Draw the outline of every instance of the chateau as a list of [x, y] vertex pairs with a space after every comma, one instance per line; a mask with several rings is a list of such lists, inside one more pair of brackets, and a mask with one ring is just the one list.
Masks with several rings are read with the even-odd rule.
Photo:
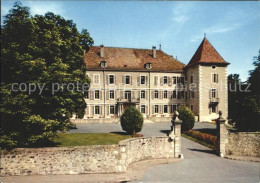
[[223, 112], [223, 117], [228, 117], [227, 66], [229, 63], [225, 61], [205, 37], [187, 66], [171, 56], [153, 46], [151, 50], [147, 49], [119, 48], [99, 46], [93, 46], [85, 53], [84, 57], [87, 68], [87, 74], [91, 80], [91, 86], [86, 99], [87, 106], [85, 115], [83, 119], [72, 119], [72, 121], [79, 123], [114, 123], [119, 121], [121, 115], [128, 106], [136, 106], [143, 115], [145, 120], [150, 120], [154, 122], [169, 122], [174, 112], [180, 105], [184, 105], [188, 107], [194, 112], [197, 121], [211, 121], [217, 118], [219, 109]]

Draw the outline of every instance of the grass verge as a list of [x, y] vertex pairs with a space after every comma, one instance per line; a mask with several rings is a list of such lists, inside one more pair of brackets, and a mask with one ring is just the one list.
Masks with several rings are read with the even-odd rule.
[[132, 137], [129, 135], [120, 134], [108, 133], [60, 133], [57, 138], [54, 139], [55, 144], [59, 147], [70, 146], [79, 146], [98, 145], [102, 145], [117, 144], [120, 142], [119, 141]]

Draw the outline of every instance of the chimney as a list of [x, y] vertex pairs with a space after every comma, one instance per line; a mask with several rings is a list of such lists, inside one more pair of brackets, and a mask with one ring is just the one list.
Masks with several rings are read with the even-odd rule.
[[156, 58], [156, 46], [153, 46], [152, 48], [153, 52], [152, 56], [154, 57], [152, 58]]
[[104, 57], [104, 45], [102, 43], [100, 46], [100, 57]]

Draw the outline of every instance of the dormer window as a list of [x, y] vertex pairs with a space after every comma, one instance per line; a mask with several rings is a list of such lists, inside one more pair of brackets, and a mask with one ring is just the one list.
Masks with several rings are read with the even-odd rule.
[[106, 61], [101, 61], [100, 63], [100, 67], [105, 68], [106, 66]]
[[152, 67], [151, 63], [149, 62], [145, 64], [146, 69], [151, 69]]

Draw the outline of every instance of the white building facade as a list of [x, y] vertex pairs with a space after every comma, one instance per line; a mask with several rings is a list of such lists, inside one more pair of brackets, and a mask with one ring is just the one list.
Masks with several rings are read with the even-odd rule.
[[91, 85], [86, 100], [87, 106], [84, 119], [72, 119], [72, 122], [79, 123], [115, 123], [119, 121], [122, 114], [127, 107], [134, 106], [140, 110], [146, 120], [150, 120], [154, 122], [169, 122], [178, 106], [183, 105], [189, 107], [194, 113], [198, 121], [211, 121], [217, 118], [217, 114], [220, 109], [223, 113], [223, 117], [227, 117], [227, 67], [228, 63], [221, 57], [205, 37], [188, 65], [185, 65], [166, 53], [153, 47], [152, 50], [144, 49], [116, 48], [100, 46], [101, 47], [91, 47], [85, 54], [85, 60], [87, 68], [87, 74], [91, 81]]

